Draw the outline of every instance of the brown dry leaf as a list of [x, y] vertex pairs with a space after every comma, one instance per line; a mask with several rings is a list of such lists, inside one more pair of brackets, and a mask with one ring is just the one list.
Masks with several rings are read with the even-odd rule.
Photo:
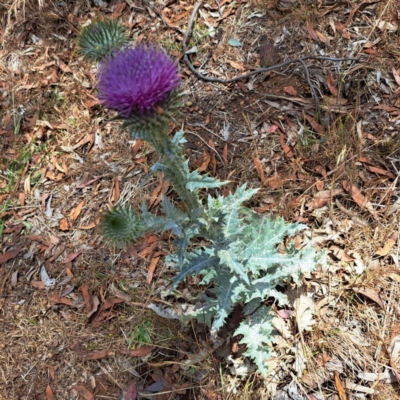
[[274, 176], [265, 179], [265, 185], [270, 188], [275, 189], [282, 186], [283, 182], [283, 177], [277, 174], [272, 175]]
[[306, 295], [301, 294], [294, 302], [293, 307], [295, 311], [297, 325], [300, 332], [305, 331], [311, 331], [313, 326], [316, 322], [313, 316], [315, 309], [315, 305], [312, 299]]
[[316, 34], [321, 42], [325, 44], [327, 43], [327, 39], [321, 32], [317, 31], [315, 31]]
[[378, 20], [377, 26], [381, 31], [385, 31], [386, 30], [390, 32], [396, 32], [398, 28], [398, 24], [393, 18], [392, 22], [391, 22], [384, 20]]
[[172, 384], [172, 389], [175, 393], [184, 395], [190, 384], [189, 382], [186, 382], [180, 385], [176, 384]]
[[100, 178], [101, 180], [101, 176], [97, 176], [99, 177], [96, 177], [89, 181], [88, 182], [82, 183], [75, 187], [79, 189], [84, 188], [99, 180]]
[[93, 400], [95, 399], [93, 394], [85, 387], [82, 385], [75, 385], [71, 387], [81, 396], [86, 400]]
[[324, 107], [328, 107], [343, 106], [347, 104], [348, 102], [348, 100], [343, 98], [333, 97], [335, 98], [329, 97], [325, 97], [324, 95]]
[[167, 12], [168, 14], [170, 10], [168, 8], [164, 8], [161, 12], [162, 15], [166, 23], [171, 26], [175, 26], [173, 22], [167, 15]]
[[227, 142], [224, 146], [223, 151], [222, 158], [225, 165], [226, 167], [228, 164], [228, 146]]
[[335, 189], [333, 190], [322, 190], [316, 193], [314, 196], [307, 205], [309, 207], [313, 209], [317, 209], [327, 204], [335, 196], [339, 195], [343, 193], [343, 189]]
[[333, 174], [333, 176], [335, 179], [339, 177], [344, 173], [346, 162], [344, 162], [338, 167], [337, 168]]
[[[363, 162], [361, 163], [366, 164], [368, 165], [363, 165], [371, 172], [372, 172], [390, 177], [391, 179], [395, 179], [396, 177], [395, 175], [388, 171], [382, 168], [378, 167], [375, 166], [373, 161], [365, 157], [359, 157], [358, 161]], [[374, 135], [366, 134], [366, 138], [367, 137], [372, 140], [376, 141], [378, 139], [373, 136]], [[388, 110], [384, 110], [388, 112], [390, 112]]]
[[97, 296], [92, 296], [92, 301], [93, 307], [91, 311], [86, 315], [88, 319], [98, 310], [98, 306], [100, 305], [100, 301]]
[[346, 30], [345, 26], [339, 22], [336, 22], [335, 25], [336, 29], [342, 34], [342, 37], [348, 40], [352, 39], [351, 38], [351, 34]]
[[325, 178], [326, 178], [327, 174], [325, 167], [324, 167], [321, 165], [316, 165], [314, 169], [315, 169], [316, 172], [320, 174]]
[[132, 383], [128, 388], [128, 389], [125, 395], [123, 400], [136, 400], [137, 396], [136, 386], [135, 383]]
[[24, 183], [24, 189], [25, 193], [30, 193], [31, 189], [30, 175], [29, 175], [25, 178]]
[[197, 170], [200, 172], [202, 172], [206, 171], [211, 160], [211, 159], [210, 155], [206, 152], [205, 151], [196, 164], [198, 166]]
[[127, 294], [116, 288], [114, 284], [111, 284], [110, 289], [111, 293], [115, 296], [123, 300], [124, 302], [129, 303], [130, 303], [131, 299], [131, 297]]
[[71, 226], [73, 225], [80, 214], [82, 210], [84, 203], [83, 199], [72, 211], [70, 215], [70, 220]]
[[131, 149], [131, 153], [132, 159], [135, 159], [138, 152], [141, 148], [144, 142], [143, 140], [139, 139], [137, 139]]
[[20, 247], [17, 248], [13, 250], [5, 252], [7, 253], [1, 254], [0, 255], [0, 264], [2, 264], [10, 260], [11, 259], [15, 258], [18, 254], [20, 250]]
[[228, 60], [230, 61], [228, 61], [231, 66], [236, 69], [242, 71], [246, 70], [245, 69], [244, 65], [242, 63], [238, 63], [234, 61]]
[[283, 89], [285, 93], [286, 93], [292, 96], [297, 96], [298, 93], [297, 93], [296, 89], [292, 86], [285, 86]]
[[185, 11], [177, 15], [172, 18], [174, 22], [177, 22], [185, 17], [189, 14], [189, 10]]
[[353, 291], [357, 293], [361, 294], [369, 298], [375, 302], [384, 310], [385, 310], [385, 307], [379, 295], [375, 290], [363, 287], [359, 288], [360, 287], [353, 287]]
[[153, 192], [150, 199], [149, 204], [149, 208], [153, 207], [160, 203], [161, 200], [167, 191], [169, 187], [169, 183], [162, 178], [161, 182]]
[[38, 289], [44, 290], [46, 288], [43, 282], [41, 281], [33, 281], [29, 284], [34, 287]]
[[89, 293], [89, 288], [87, 282], [83, 282], [81, 286], [81, 290], [83, 295], [84, 301], [86, 308], [87, 312], [90, 313], [93, 308], [92, 298], [91, 297]]
[[[227, 17], [234, 11], [234, 7], [230, 7], [232, 8], [227, 8], [224, 12], [222, 16], [223, 17], [221, 17], [217, 19], [216, 18], [216, 22], [222, 21], [223, 20]], [[221, 6], [222, 8], [222, 4], [221, 2]]]
[[54, 55], [55, 60], [56, 58], [57, 65], [62, 71], [68, 73], [72, 73], [72, 72], [71, 68], [64, 63], [60, 58]]
[[343, 181], [342, 184], [345, 190], [351, 194], [352, 198], [361, 208], [366, 208], [375, 218], [376, 216], [376, 212], [373, 207], [371, 203], [362, 195], [358, 188], [354, 185], [353, 185], [348, 181]]
[[106, 349], [104, 350], [94, 351], [90, 353], [85, 354], [84, 357], [84, 361], [95, 360], [101, 359], [106, 357], [110, 355], [114, 356], [115, 355], [115, 351], [114, 350]]
[[314, 27], [313, 25], [308, 23], [307, 26], [307, 30], [312, 40], [319, 42], [320, 40], [317, 35], [314, 29]]
[[50, 386], [51, 385], [47, 385], [46, 392], [46, 400], [55, 400], [55, 398], [52, 390]]
[[264, 182], [264, 172], [262, 164], [259, 158], [255, 157], [254, 160], [254, 162], [255, 168], [260, 178], [262, 183]]
[[336, 85], [336, 83], [333, 77], [329, 72], [326, 79], [326, 81], [327, 85], [332, 95], [337, 96], [338, 96], [338, 91]]
[[285, 136], [282, 132], [279, 132], [280, 136], [280, 144], [283, 150], [286, 155], [287, 156], [291, 158], [294, 156], [293, 152], [291, 149], [285, 142], [286, 137]]
[[148, 255], [152, 253], [153, 251], [157, 246], [157, 241], [151, 243], [150, 242], [148, 243], [149, 245], [142, 250], [139, 254], [140, 257], [144, 258]]
[[387, 241], [382, 248], [376, 251], [375, 254], [381, 256], [385, 256], [389, 254], [395, 244], [398, 238], [390, 237]]
[[345, 390], [339, 376], [339, 373], [336, 371], [334, 371], [335, 380], [335, 384], [338, 391], [340, 400], [347, 400], [347, 398]]
[[392, 179], [395, 179], [396, 177], [394, 174], [388, 171], [381, 168], [370, 165], [365, 165], [365, 168], [371, 172], [381, 175], [387, 176]]
[[60, 222], [59, 226], [60, 230], [65, 231], [69, 230], [68, 220], [65, 218], [63, 218]]
[[393, 66], [392, 68], [392, 72], [395, 80], [398, 85], [400, 86], [400, 76], [396, 69]]
[[119, 199], [120, 197], [120, 186], [118, 177], [115, 177], [113, 180], [113, 184], [112, 193], [111, 202], [115, 204]]
[[48, 300], [49, 300], [55, 303], [62, 304], [70, 306], [73, 306], [73, 301], [64, 297], [63, 296], [62, 298], [60, 293], [51, 293], [53, 294], [48, 294]]
[[45, 175], [48, 179], [55, 181], [59, 181], [63, 179], [64, 177], [65, 176], [61, 173], [59, 173], [56, 177], [51, 171], [47, 171]]
[[[379, 104], [381, 105], [374, 106], [373, 109], [383, 110], [388, 112], [389, 113], [396, 112], [396, 113], [400, 110], [396, 107], [390, 106], [386, 104]], [[397, 92], [398, 88], [396, 91]]]
[[335, 300], [335, 297], [333, 296], [328, 296], [324, 297], [316, 303], [315, 308], [316, 313], [317, 313], [321, 316], [325, 314], [328, 308], [328, 306], [331, 302]]
[[333, 245], [329, 247], [329, 248], [338, 259], [343, 262], [349, 262], [353, 261], [353, 258], [348, 255], [344, 250], [334, 245]]
[[100, 310], [101, 311], [107, 310], [108, 309], [112, 307], [116, 304], [122, 303], [124, 300], [119, 298], [113, 297], [115, 298], [109, 298], [105, 299], [104, 303], [101, 305]]
[[316, 188], [319, 192], [323, 191], [323, 189], [325, 185], [326, 184], [322, 181], [317, 179], [315, 183]]
[[47, 365], [44, 366], [48, 368], [51, 379], [54, 380], [55, 378], [55, 371], [53, 366], [45, 364]]
[[74, 252], [76, 253], [72, 253], [67, 256], [65, 260], [62, 261], [63, 265], [64, 264], [71, 262], [81, 254], [83, 252]]
[[88, 230], [92, 229], [98, 225], [98, 223], [91, 223], [93, 224], [85, 225], [78, 226], [75, 228], [83, 230]]
[[154, 348], [149, 346], [145, 346], [143, 347], [131, 350], [119, 350], [119, 353], [125, 355], [135, 356], [139, 357], [143, 357], [149, 354], [150, 354], [153, 349]]
[[111, 17], [113, 18], [111, 19], [116, 19], [120, 17], [122, 13], [125, 9], [126, 7], [126, 3], [124, 2], [120, 2], [122, 3], [119, 3], [115, 6], [114, 11]]
[[154, 272], [158, 263], [160, 259], [160, 257], [157, 257], [153, 258], [150, 264], [149, 269], [147, 280], [147, 284], [150, 284], [152, 280]]
[[346, 28], [349, 27], [354, 16], [359, 9], [362, 3], [364, 3], [364, 1], [362, 1], [361, 4], [358, 5], [352, 9], [345, 23], [345, 26]]

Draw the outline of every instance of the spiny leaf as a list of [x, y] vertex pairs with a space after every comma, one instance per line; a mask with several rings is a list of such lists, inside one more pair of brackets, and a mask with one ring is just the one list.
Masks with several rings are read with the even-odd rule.
[[180, 282], [184, 280], [188, 275], [194, 275], [199, 274], [202, 270], [215, 267], [218, 262], [218, 258], [210, 256], [210, 255], [203, 251], [199, 251], [196, 253], [191, 253], [186, 259], [185, 264], [181, 268], [181, 272], [173, 279], [172, 284], [171, 290]]
[[272, 317], [269, 313], [270, 309], [265, 306], [262, 306], [255, 311], [251, 316], [249, 316], [240, 324], [239, 328], [235, 331], [235, 335], [243, 335], [243, 339], [239, 342], [242, 344], [246, 344], [248, 350], [243, 354], [253, 359], [258, 368], [259, 372], [266, 375], [268, 372], [268, 368], [265, 363], [271, 356], [272, 350], [267, 344], [273, 340], [273, 334]]
[[216, 179], [206, 175], [201, 175], [196, 171], [192, 171], [189, 175], [187, 179], [186, 186], [187, 189], [193, 192], [198, 190], [201, 189], [207, 189], [219, 187], [223, 185], [228, 183], [228, 181], [222, 182]]

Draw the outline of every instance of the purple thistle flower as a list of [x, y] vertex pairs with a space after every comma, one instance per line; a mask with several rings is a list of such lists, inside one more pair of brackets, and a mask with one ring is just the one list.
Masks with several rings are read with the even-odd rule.
[[100, 67], [98, 89], [99, 87], [99, 98], [103, 103], [105, 107], [116, 110], [122, 115], [128, 119], [132, 112], [137, 112], [142, 115], [149, 111], [155, 111], [158, 105], [168, 98], [169, 94], [179, 86], [180, 81], [176, 64], [162, 50], [151, 47], [149, 48], [142, 46], [135, 48], [129, 48], [119, 52], [109, 59]]

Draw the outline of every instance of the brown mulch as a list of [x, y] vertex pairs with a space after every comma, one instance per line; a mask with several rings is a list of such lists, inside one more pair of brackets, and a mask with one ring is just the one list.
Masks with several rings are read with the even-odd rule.
[[[140, 189], [140, 182], [158, 156], [145, 143], [131, 141], [96, 100], [96, 69], [80, 59], [75, 42], [81, 26], [98, 17], [122, 19], [133, 42], [159, 43], [174, 59], [181, 60], [181, 45], [194, 2], [102, 1], [81, 0], [73, 2], [39, 0], [28, 2], [7, 1], [0, 5], [0, 90], [1, 100], [0, 151], [0, 227], [2, 231], [0, 262], [0, 399], [117, 399], [134, 388], [139, 398], [170, 399], [287, 399], [290, 384], [296, 386], [303, 397], [337, 399], [356, 398], [399, 399], [399, 264], [398, 251], [400, 143], [398, 132], [400, 69], [398, 2], [342, 3], [206, 1], [197, 17], [190, 44], [198, 49], [189, 59], [204, 75], [228, 79], [259, 68], [305, 55], [360, 58], [355, 64], [307, 60], [309, 77], [321, 104], [317, 108], [303, 69], [298, 64], [227, 85], [207, 82], [193, 75], [181, 61], [183, 101], [181, 113], [171, 133], [183, 127], [187, 141], [185, 150], [192, 167], [229, 182], [223, 194], [244, 183], [260, 189], [250, 204], [258, 214], [284, 216], [287, 220], [305, 223], [311, 228], [303, 239], [325, 249], [331, 261], [329, 270], [307, 276], [301, 289], [287, 288], [294, 314], [276, 313], [281, 317], [270, 377], [236, 372], [248, 365], [240, 356], [242, 349], [231, 335], [241, 315], [237, 308], [221, 333], [223, 344], [216, 350], [206, 327], [195, 323], [183, 328], [179, 321], [158, 316], [147, 305], [184, 309], [203, 289], [193, 277], [178, 293], [167, 293], [172, 271], [163, 263], [163, 256], [170, 248], [171, 235], [148, 235], [126, 249], [109, 248], [97, 227], [103, 211], [115, 204], [129, 204], [139, 209], [143, 200], [157, 213], [162, 194], [175, 195], [161, 177], [155, 177]], [[56, 284], [46, 288], [44, 271]], [[241, 43], [239, 48], [228, 44], [232, 37]]]

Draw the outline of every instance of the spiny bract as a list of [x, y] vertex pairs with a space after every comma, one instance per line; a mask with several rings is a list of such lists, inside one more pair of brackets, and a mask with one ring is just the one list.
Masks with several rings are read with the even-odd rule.
[[126, 30], [119, 21], [111, 20], [98, 20], [88, 26], [83, 28], [78, 40], [79, 51], [84, 57], [86, 59], [92, 62], [97, 62], [102, 60], [106, 57], [111, 55], [114, 52], [120, 49], [123, 45], [127, 43], [127, 39]]

